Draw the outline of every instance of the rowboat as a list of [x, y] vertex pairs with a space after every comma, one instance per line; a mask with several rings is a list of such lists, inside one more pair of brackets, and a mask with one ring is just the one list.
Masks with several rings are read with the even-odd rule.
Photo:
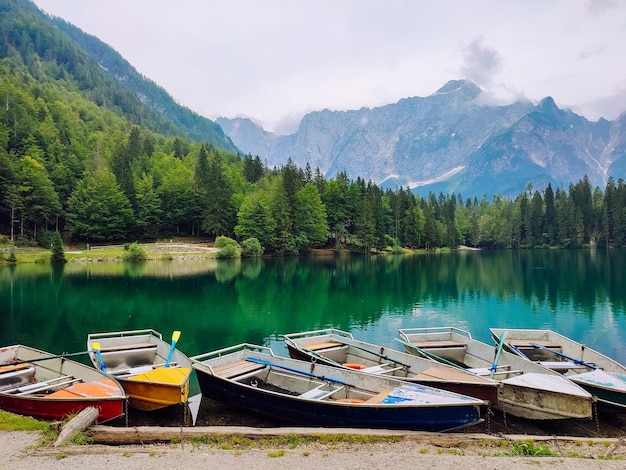
[[96, 407], [99, 412], [97, 422], [102, 423], [122, 416], [124, 412], [125, 393], [120, 384], [99, 371], [63, 356], [56, 355], [23, 345], [15, 345], [0, 348], [0, 409], [45, 420], [60, 420], [70, 415], [76, 414], [88, 407]]
[[188, 398], [191, 367], [188, 357], [174, 347], [180, 333], [175, 331], [171, 345], [162, 339], [161, 334], [151, 329], [139, 330], [88, 334], [87, 345], [90, 359], [94, 366], [120, 382], [128, 397], [130, 407], [145, 411], [151, 411], [178, 404], [185, 404]]
[[375, 375], [277, 356], [269, 348], [250, 344], [241, 344], [235, 346], [191, 357], [192, 366], [196, 371], [202, 393], [206, 397], [251, 411], [307, 426], [401, 429], [428, 431], [447, 431], [472, 425], [481, 422], [479, 407], [485, 402], [474, 398], [421, 385], [408, 383], [393, 378]]
[[440, 362], [454, 364], [478, 375], [491, 377], [499, 381], [502, 385], [498, 402], [494, 407], [512, 415], [528, 419], [539, 420], [575, 418], [588, 418], [592, 416], [594, 399], [590, 393], [553, 371], [519, 357], [502, 349], [473, 339], [469, 332], [453, 327], [440, 327], [438, 328], [424, 328], [400, 329], [400, 336], [407, 352]]
[[447, 390], [481, 399], [494, 405], [498, 400], [499, 381], [473, 374], [459, 368], [443, 364], [437, 364], [430, 360], [396, 350], [354, 339], [351, 333], [335, 329], [320, 330], [283, 335], [289, 354], [293, 358], [348, 369], [354, 369], [366, 373], [390, 376], [409, 382], [417, 383]]
[[626, 367], [599, 352], [592, 349], [567, 337], [550, 330], [538, 329], [489, 329], [497, 342], [506, 333], [504, 348], [524, 358], [561, 373], [570, 380], [576, 383], [596, 397], [601, 408], [610, 409], [616, 411], [626, 411]]

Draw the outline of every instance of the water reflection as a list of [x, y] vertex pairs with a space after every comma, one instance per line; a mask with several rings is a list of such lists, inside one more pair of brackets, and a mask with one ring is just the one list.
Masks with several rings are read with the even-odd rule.
[[88, 332], [154, 327], [166, 336], [176, 329], [184, 331], [178, 346], [192, 355], [246, 341], [282, 347], [279, 334], [329, 327], [352, 331], [359, 339], [394, 346], [398, 328], [451, 325], [470, 330], [476, 338], [489, 342], [488, 327], [554, 329], [626, 362], [626, 353], [621, 349], [626, 330], [624, 315], [625, 294], [624, 285], [625, 251], [589, 251], [540, 250], [530, 251], [476, 252], [435, 255], [221, 260], [191, 259], [135, 263], [71, 263], [54, 269], [47, 265], [22, 265], [0, 268], [0, 304], [2, 320], [0, 344], [24, 343], [57, 353], [82, 350]]

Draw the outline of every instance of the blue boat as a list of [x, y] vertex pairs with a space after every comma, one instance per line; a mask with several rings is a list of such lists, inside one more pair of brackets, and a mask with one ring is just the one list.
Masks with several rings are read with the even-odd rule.
[[251, 411], [267, 415], [274, 419], [289, 421], [301, 426], [401, 429], [423, 431], [447, 431], [461, 428], [481, 422], [480, 407], [487, 402], [460, 394], [390, 378], [277, 356], [268, 348], [247, 343], [191, 357], [192, 368], [195, 369], [203, 396]]

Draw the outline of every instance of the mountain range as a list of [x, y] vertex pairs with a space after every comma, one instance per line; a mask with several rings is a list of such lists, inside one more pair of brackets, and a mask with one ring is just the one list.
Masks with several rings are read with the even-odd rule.
[[530, 186], [541, 191], [550, 183], [554, 188], [565, 187], [587, 176], [591, 184], [603, 189], [609, 177], [626, 178], [626, 112], [613, 122], [603, 119], [593, 122], [568, 110], [560, 109], [550, 96], [535, 104], [524, 100], [505, 105], [489, 104], [483, 91], [473, 82], [466, 80], [451, 80], [430, 96], [406, 98], [385, 106], [347, 111], [322, 110], [310, 113], [303, 117], [296, 132], [289, 135], [279, 135], [268, 132], [248, 118], [216, 119], [224, 131], [242, 152], [257, 155], [270, 166], [282, 166], [290, 157], [299, 167], [319, 168], [327, 178], [344, 171], [351, 178], [360, 177], [374, 182], [383, 187], [407, 187], [423, 196], [430, 192], [477, 197], [499, 195], [514, 197]]
[[481, 197], [497, 194], [514, 197], [529, 186], [541, 190], [550, 183], [554, 188], [565, 187], [587, 175], [590, 183], [603, 189], [609, 177], [626, 178], [626, 112], [612, 122], [604, 119], [593, 122], [568, 110], [560, 109], [549, 96], [536, 105], [529, 101], [519, 101], [505, 105], [493, 105], [477, 85], [467, 80], [450, 81], [430, 96], [405, 98], [384, 106], [346, 111], [317, 110], [303, 117], [296, 132], [289, 135], [273, 134], [246, 118], [210, 120], [175, 102], [166, 91], [142, 75], [117, 52], [101, 41], [59, 18], [48, 16], [28, 0], [0, 0], [0, 59], [12, 68], [25, 66], [31, 74], [43, 81], [52, 79], [81, 94], [86, 99], [154, 132], [207, 143], [228, 151], [257, 155], [270, 167], [283, 165], [290, 159], [302, 169], [308, 164], [330, 178], [343, 171], [351, 178], [370, 180], [384, 188], [407, 187], [424, 196], [430, 191]]

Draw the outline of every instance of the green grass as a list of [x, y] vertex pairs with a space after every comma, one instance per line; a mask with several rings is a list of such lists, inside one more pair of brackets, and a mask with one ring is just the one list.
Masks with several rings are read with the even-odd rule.
[[0, 411], [0, 430], [8, 431], [48, 431], [50, 427], [49, 423], [37, 420], [30, 417], [26, 417], [3, 411]]
[[516, 456], [558, 456], [558, 452], [552, 450], [544, 444], [538, 444], [533, 441], [529, 440], [527, 441], [523, 441], [515, 442], [512, 447], [508, 452], [505, 452], [505, 455]]

